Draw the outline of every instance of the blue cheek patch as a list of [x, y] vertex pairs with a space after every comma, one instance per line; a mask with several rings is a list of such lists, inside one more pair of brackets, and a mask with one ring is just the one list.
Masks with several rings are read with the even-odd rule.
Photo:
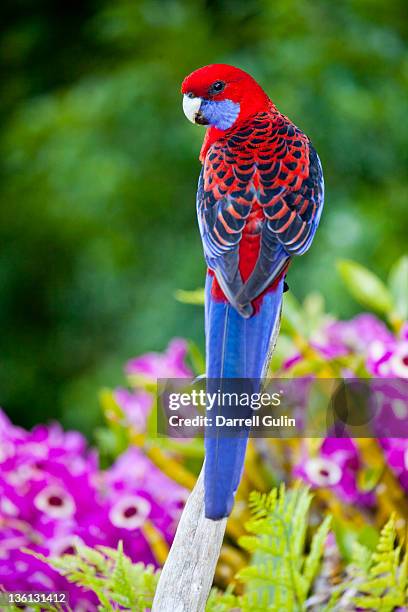
[[200, 110], [210, 125], [222, 130], [225, 130], [231, 127], [239, 115], [240, 109], [240, 104], [236, 103], [231, 100], [213, 101], [215, 100], [204, 100], [201, 105]]

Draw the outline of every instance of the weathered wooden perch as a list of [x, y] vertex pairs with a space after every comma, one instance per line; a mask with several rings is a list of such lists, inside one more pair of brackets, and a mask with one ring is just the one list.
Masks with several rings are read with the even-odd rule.
[[211, 587], [225, 531], [227, 519], [215, 521], [204, 518], [204, 470], [202, 469], [196, 484], [189, 497], [185, 507], [169, 554], [161, 574], [153, 603], [152, 612], [202, 612], [205, 608], [206, 603]]

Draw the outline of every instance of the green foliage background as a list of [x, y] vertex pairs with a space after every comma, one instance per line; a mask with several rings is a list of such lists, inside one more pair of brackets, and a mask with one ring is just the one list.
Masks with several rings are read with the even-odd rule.
[[408, 83], [408, 6], [404, 0], [241, 0], [94, 0], [61, 2], [21, 0], [2, 5], [3, 30], [0, 57], [5, 86], [1, 102], [0, 317], [1, 322], [0, 401], [16, 421], [29, 425], [51, 417], [62, 418], [65, 424], [90, 432], [98, 417], [96, 390], [100, 384], [114, 385], [120, 382], [122, 361], [143, 351], [163, 348], [172, 335], [182, 335], [203, 343], [202, 310], [173, 300], [175, 289], [193, 289], [203, 284], [204, 266], [196, 225], [194, 196], [199, 169], [197, 157], [204, 131], [187, 123], [181, 112], [180, 84], [185, 75], [197, 67], [212, 62], [231, 62], [253, 73], [281, 110], [310, 135], [320, 153], [326, 177], [326, 206], [320, 231], [310, 253], [292, 266], [289, 286], [300, 299], [311, 290], [323, 292], [331, 311], [346, 317], [356, 308], [346, 295], [334, 264], [337, 258], [356, 259], [382, 276], [405, 250], [408, 231], [406, 166], [408, 160], [406, 106]]

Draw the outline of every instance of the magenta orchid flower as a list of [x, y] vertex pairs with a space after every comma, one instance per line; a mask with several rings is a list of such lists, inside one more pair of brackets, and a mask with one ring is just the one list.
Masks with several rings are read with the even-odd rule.
[[160, 353], [152, 352], [133, 359], [128, 362], [126, 366], [126, 373], [132, 376], [139, 376], [149, 380], [156, 381], [157, 379], [193, 377], [193, 373], [190, 368], [186, 365], [185, 361], [187, 353], [187, 342], [179, 338], [174, 338], [169, 344], [164, 353]]
[[358, 504], [364, 506], [371, 506], [374, 502], [374, 494], [370, 492], [363, 492], [358, 489], [357, 482], [358, 473], [361, 466], [358, 448], [354, 441], [348, 438], [335, 438], [327, 437], [322, 443], [319, 454], [315, 456], [310, 456], [305, 452], [301, 462], [294, 468], [294, 475], [300, 478], [315, 488], [329, 488], [343, 501], [348, 504]]
[[[64, 432], [59, 425], [39, 426], [29, 432], [12, 425], [4, 413], [0, 412], [0, 586], [7, 591], [19, 590], [68, 591], [70, 595], [70, 606], [76, 610], [96, 610], [96, 601], [92, 595], [69, 583], [48, 566], [23, 552], [25, 547], [46, 556], [73, 553], [78, 542], [93, 546], [100, 544], [116, 548], [118, 541], [122, 539], [125, 553], [135, 561], [157, 564], [149, 542], [144, 533], [144, 525], [147, 521], [167, 543], [171, 543], [186, 496], [186, 490], [163, 474], [140, 450], [133, 448], [126, 452], [107, 471], [100, 470], [96, 452], [88, 449], [85, 438], [77, 432]], [[137, 397], [140, 412], [134, 413], [133, 397], [130, 402], [129, 418], [139, 419], [148, 405]]]
[[398, 479], [403, 489], [408, 493], [408, 438], [380, 438], [379, 441], [383, 449], [388, 465]]
[[145, 431], [147, 419], [153, 404], [153, 398], [151, 394], [143, 390], [137, 390], [131, 391], [124, 388], [117, 388], [113, 393], [113, 397], [122, 410], [125, 416], [126, 422], [134, 431], [141, 432]]

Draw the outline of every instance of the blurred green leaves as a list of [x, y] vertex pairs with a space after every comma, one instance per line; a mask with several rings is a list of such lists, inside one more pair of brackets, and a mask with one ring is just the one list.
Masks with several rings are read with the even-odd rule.
[[391, 270], [389, 278], [389, 285], [395, 304], [396, 310], [400, 317], [404, 320], [408, 319], [408, 256], [404, 256], [396, 262]]
[[347, 260], [338, 261], [338, 268], [342, 278], [348, 288], [355, 299], [363, 305], [364, 307], [384, 315], [389, 313], [393, 307], [393, 302], [392, 297], [387, 287], [378, 277], [363, 266], [355, 262]]
[[204, 289], [200, 288], [191, 291], [177, 290], [174, 295], [179, 302], [194, 305], [204, 305]]
[[369, 270], [360, 264], [350, 260], [339, 260], [337, 267], [346, 286], [350, 292], [361, 305], [382, 315], [398, 328], [407, 317], [408, 313], [408, 257], [404, 256], [394, 264], [389, 275], [388, 286]]

